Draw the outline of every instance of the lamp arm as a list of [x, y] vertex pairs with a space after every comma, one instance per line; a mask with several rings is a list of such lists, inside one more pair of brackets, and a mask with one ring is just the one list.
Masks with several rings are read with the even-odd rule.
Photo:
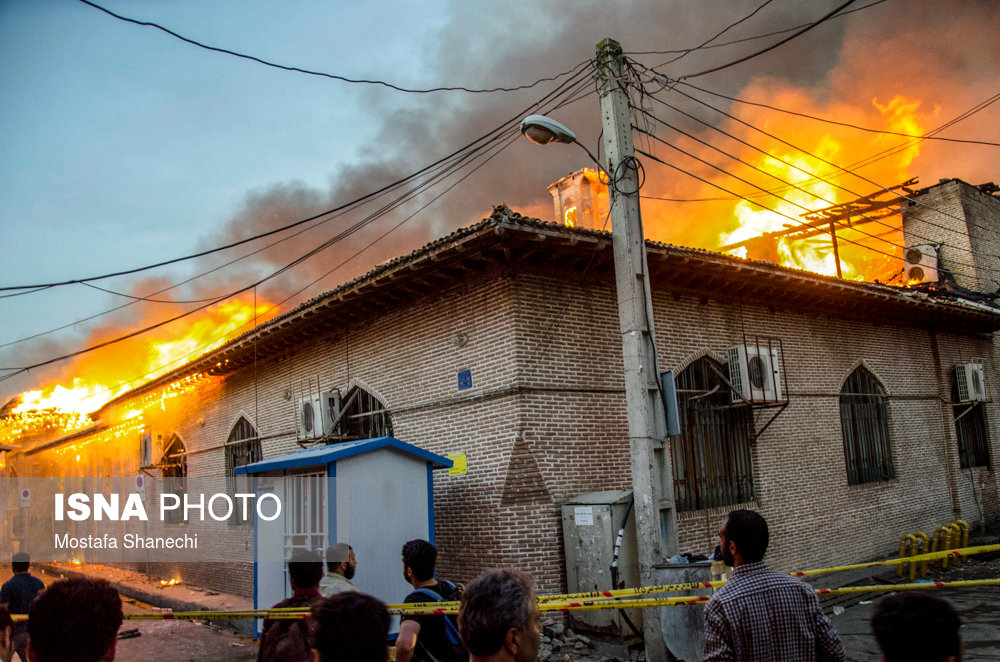
[[573, 140], [574, 143], [584, 150], [591, 159], [597, 166], [604, 175], [608, 178], [607, 180], [610, 184], [611, 180], [611, 176], [597, 158], [583, 143], [578, 140]]

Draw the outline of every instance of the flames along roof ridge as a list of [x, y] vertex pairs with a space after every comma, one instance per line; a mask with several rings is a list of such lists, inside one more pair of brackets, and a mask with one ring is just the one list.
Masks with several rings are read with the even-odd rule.
[[[92, 413], [92, 418], [110, 406], [182, 377], [213, 356], [218, 356], [255, 336], [265, 333], [312, 309], [336, 300], [344, 294], [367, 283], [373, 283], [386, 274], [449, 245], [477, 234], [503, 227], [543, 229], [565, 235], [580, 234], [610, 240], [612, 235], [611, 231], [569, 226], [523, 215], [502, 204], [494, 207], [490, 216], [476, 223], [459, 228], [408, 253], [389, 259], [365, 273], [311, 298], [292, 309], [245, 332], [216, 348], [208, 351], [156, 378], [150, 380], [110, 400]], [[754, 260], [728, 255], [707, 249], [683, 246], [646, 239], [646, 246], [661, 252], [692, 256], [718, 263], [728, 263], [740, 269], [750, 268], [770, 273], [784, 273], [794, 278], [841, 289], [866, 291], [885, 297], [902, 297], [914, 304], [974, 309], [980, 312], [995, 312], [981, 305], [964, 306], [961, 301], [936, 301], [933, 295], [903, 287], [874, 282], [847, 280], [759, 260]], [[1000, 308], [994, 313], [1000, 317]]]

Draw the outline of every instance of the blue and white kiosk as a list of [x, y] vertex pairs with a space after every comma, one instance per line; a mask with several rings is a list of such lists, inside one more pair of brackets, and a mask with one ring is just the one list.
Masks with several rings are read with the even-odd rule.
[[268, 492], [277, 496], [282, 506], [281, 516], [268, 522], [258, 515], [255, 519], [254, 607], [267, 609], [291, 594], [285, 561], [297, 549], [321, 550], [339, 541], [351, 544], [357, 557], [357, 572], [352, 581], [359, 591], [371, 594], [388, 603], [399, 603], [413, 588], [403, 580], [400, 553], [403, 543], [416, 537], [434, 542], [433, 470], [452, 467], [451, 460], [388, 436], [303, 449], [236, 468], [235, 474], [255, 477], [257, 497]]

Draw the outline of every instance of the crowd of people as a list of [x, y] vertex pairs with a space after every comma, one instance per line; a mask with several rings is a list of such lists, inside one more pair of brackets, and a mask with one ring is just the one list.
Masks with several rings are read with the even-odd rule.
[[[436, 548], [425, 540], [411, 540], [403, 546], [401, 556], [403, 576], [413, 589], [403, 601], [408, 604], [460, 601], [458, 618], [450, 615], [403, 615], [395, 642], [396, 662], [526, 662], [537, 659], [541, 638], [538, 602], [530, 576], [516, 569], [487, 570], [464, 588], [435, 576]], [[388, 655], [390, 617], [386, 605], [375, 597], [358, 592], [350, 582], [357, 564], [352, 548], [342, 543], [327, 548], [325, 561], [319, 553], [298, 550], [287, 564], [293, 595], [273, 606], [279, 608], [310, 605], [311, 618], [307, 620], [265, 619], [257, 662], [386, 662]]]
[[[731, 579], [710, 598], [705, 609], [705, 662], [761, 662], [842, 661], [846, 658], [838, 634], [820, 608], [816, 594], [807, 583], [770, 569], [762, 561], [770, 539], [766, 520], [754, 511], [738, 510], [727, 515], [719, 530], [720, 557], [733, 568]], [[413, 589], [403, 602], [409, 604], [460, 601], [458, 615], [403, 615], [394, 643], [397, 662], [529, 662], [537, 659], [541, 641], [540, 611], [531, 576], [517, 569], [494, 569], [483, 572], [465, 587], [435, 577], [436, 548], [425, 540], [411, 540], [402, 547], [402, 574]], [[391, 618], [385, 603], [356, 589], [352, 583], [357, 563], [353, 548], [341, 542], [324, 553], [298, 550], [287, 563], [292, 596], [274, 606], [309, 608], [310, 618], [265, 618], [257, 662], [388, 662]], [[14, 652], [22, 662], [105, 662], [113, 660], [123, 615], [121, 598], [111, 584], [102, 579], [67, 579], [46, 586], [30, 573], [30, 558], [16, 553], [12, 562], [13, 578], [0, 587], [0, 662], [11, 662]], [[872, 626], [885, 662], [960, 662], [960, 619], [947, 601], [922, 592], [901, 592], [882, 599], [873, 611]], [[14, 622], [11, 614], [28, 614], [27, 622]]]

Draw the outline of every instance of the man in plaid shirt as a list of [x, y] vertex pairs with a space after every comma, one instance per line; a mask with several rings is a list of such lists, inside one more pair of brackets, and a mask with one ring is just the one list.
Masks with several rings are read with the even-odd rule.
[[769, 539], [767, 523], [758, 513], [746, 510], [737, 510], [730, 513], [719, 530], [722, 558], [733, 570], [729, 580], [706, 604], [706, 638], [704, 662], [844, 662], [845, 656], [839, 636], [821, 610], [817, 596], [808, 584], [770, 569], [762, 561]]

